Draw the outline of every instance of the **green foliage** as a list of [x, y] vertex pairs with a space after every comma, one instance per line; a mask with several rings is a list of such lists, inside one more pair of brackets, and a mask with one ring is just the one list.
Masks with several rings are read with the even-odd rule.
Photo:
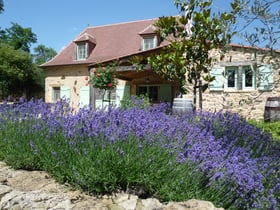
[[3, 0], [0, 0], [0, 15], [4, 10], [4, 4]]
[[279, 0], [269, 0], [271, 1], [263, 0], [256, 0], [252, 1], [244, 0], [239, 0], [239, 4], [241, 8], [238, 13], [239, 23], [243, 23], [238, 26], [240, 32], [239, 35], [242, 39], [250, 45], [256, 47], [265, 47], [271, 49], [275, 49], [279, 48], [279, 33], [280, 35], [279, 28], [280, 14], [279, 10], [280, 2]]
[[[131, 135], [127, 139], [119, 140], [113, 143], [109, 141], [102, 136], [97, 136], [88, 140], [82, 139], [77, 139], [72, 143], [72, 139], [63, 137], [63, 132], [59, 132], [51, 137], [46, 139], [47, 126], [43, 126], [40, 133], [29, 132], [37, 122], [25, 120], [12, 125], [8, 123], [5, 130], [0, 130], [0, 137], [5, 140], [0, 142], [0, 158], [3, 159], [10, 165], [17, 169], [23, 168], [30, 170], [46, 170], [61, 183], [65, 182], [89, 192], [94, 193], [98, 195], [107, 193], [109, 194], [121, 190], [138, 195], [143, 198], [152, 196], [164, 201], [175, 200], [186, 200], [195, 197], [202, 197], [205, 192], [205, 184], [207, 179], [200, 170], [195, 169], [195, 165], [191, 165], [187, 162], [183, 164], [178, 162], [175, 153], [173, 154], [169, 149], [165, 149], [155, 143], [143, 142], [138, 138]], [[72, 144], [75, 144], [75, 149], [73, 149]]]
[[48, 61], [54, 57], [57, 53], [54, 49], [47, 47], [43, 45], [38, 45], [38, 46], [34, 48], [34, 52], [36, 53], [33, 54], [34, 62], [38, 65], [40, 65]]
[[46, 53], [41, 50], [40, 53], [45, 53], [46, 56], [43, 58], [50, 58], [47, 56], [53, 56], [55, 51], [50, 48], [43, 48], [43, 45], [39, 45], [35, 50], [38, 54], [35, 54], [34, 60], [30, 52], [30, 46], [37, 41], [36, 35], [32, 32], [31, 28], [24, 28], [17, 24], [12, 22], [12, 27], [0, 31], [0, 91], [2, 99], [6, 99], [9, 94], [15, 97], [25, 95], [29, 98], [36, 97], [36, 93], [44, 90], [44, 71], [37, 66], [45, 62], [39, 55], [39, 49], [45, 49]]
[[135, 107], [142, 109], [144, 109], [150, 106], [151, 105], [148, 95], [141, 95], [137, 96], [131, 96], [130, 98], [126, 98], [121, 101], [121, 106], [123, 109], [127, 109]]
[[[235, 23], [235, 13], [236, 7], [229, 13], [224, 12], [218, 15], [213, 15], [211, 5], [213, 1], [196, 1], [192, 0], [186, 1], [175, 0], [174, 2], [176, 6], [183, 14], [179, 17], [161, 17], [155, 24], [161, 37], [170, 42], [170, 45], [165, 48], [159, 55], [149, 57], [148, 61], [158, 74], [162, 75], [166, 79], [177, 82], [179, 82], [180, 90], [182, 93], [186, 93], [185, 85], [186, 83], [186, 75], [188, 83], [193, 83], [194, 87], [198, 85], [198, 81], [202, 78], [202, 74], [210, 72], [211, 59], [209, 56], [209, 50], [216, 48], [225, 48], [229, 42], [231, 37], [234, 34], [229, 31], [229, 25]], [[208, 78], [208, 82], [214, 78], [205, 77], [204, 79]]]
[[192, 198], [208, 200], [227, 209], [275, 209], [279, 203], [279, 175], [277, 171], [279, 167], [279, 144], [273, 142], [268, 134], [250, 125], [236, 114], [228, 113], [199, 113], [176, 117], [164, 114], [162, 109], [114, 109], [95, 111], [88, 108], [76, 112], [64, 101], [60, 101], [52, 107], [42, 101], [34, 100], [25, 103], [22, 99], [18, 105], [5, 103], [0, 106], [0, 158], [15, 168], [45, 170], [62, 183], [68, 183], [89, 193], [100, 194], [124, 191], [139, 195], [140, 198], [147, 197], [155, 197], [163, 201], [176, 200], [180, 201]]
[[14, 47], [14, 49], [18, 50], [19, 49], [29, 53], [30, 51], [31, 44], [35, 43], [37, 42], [37, 38], [36, 34], [33, 33], [31, 28], [24, 28], [18, 24], [16, 23], [12, 23], [12, 27], [6, 29], [4, 34], [0, 37], [0, 41], [8, 44]]
[[21, 89], [24, 84], [30, 83], [30, 79], [33, 79], [34, 67], [32, 63], [32, 59], [29, 53], [23, 51], [17, 50], [15, 50], [12, 46], [5, 44], [0, 44], [0, 88], [4, 98], [6, 98], [8, 95]]
[[[43, 90], [44, 86], [44, 71], [40, 68], [33, 64], [32, 60], [32, 56], [27, 52], [20, 50], [16, 50], [11, 46], [7, 44], [0, 44], [0, 87], [3, 99], [5, 99], [10, 95], [15, 95], [22, 96], [23, 92], [27, 90], [31, 90], [34, 98], [34, 93], [39, 90]], [[28, 91], [26, 94], [29, 97]]]
[[90, 82], [93, 86], [93, 87], [105, 90], [111, 90], [115, 88], [117, 84], [117, 80], [115, 78], [116, 73], [116, 69], [117, 63], [114, 63], [114, 64], [104, 67], [100, 67], [96, 69], [94, 69], [94, 75], [91, 77]]
[[280, 121], [272, 122], [268, 122], [252, 120], [249, 120], [249, 123], [257, 127], [262, 129], [264, 131], [270, 132], [272, 135], [274, 140], [279, 142], [280, 144]]
[[1, 59], [0, 66], [0, 71], [2, 76], [6, 78], [16, 78], [23, 81], [27, 79], [29, 74], [32, 72], [32, 60], [30, 54], [22, 51], [15, 50], [12, 46], [5, 44], [0, 44], [0, 61]]
[[34, 54], [32, 55], [34, 64], [36, 65], [35, 71], [33, 73], [33, 79], [34, 81], [39, 87], [44, 88], [45, 80], [45, 73], [43, 69], [39, 67], [38, 66], [52, 59], [57, 53], [54, 49], [47, 47], [41, 44], [34, 48]]

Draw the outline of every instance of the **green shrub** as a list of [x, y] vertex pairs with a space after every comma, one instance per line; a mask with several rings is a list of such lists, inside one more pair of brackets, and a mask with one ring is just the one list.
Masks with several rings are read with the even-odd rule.
[[271, 133], [271, 136], [272, 134], [274, 140], [280, 142], [280, 121], [272, 122], [268, 122], [252, 120], [249, 120], [249, 123], [263, 130], [263, 131], [267, 131], [267, 132]]

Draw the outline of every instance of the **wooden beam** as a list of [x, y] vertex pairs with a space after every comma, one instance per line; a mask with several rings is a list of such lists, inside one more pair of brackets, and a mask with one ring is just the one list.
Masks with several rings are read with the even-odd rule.
[[[137, 71], [137, 66], [135, 65], [131, 65], [129, 66], [117, 66], [116, 69], [118, 71]], [[146, 64], [143, 69], [143, 70], [147, 70], [151, 69], [151, 66], [148, 64]]]

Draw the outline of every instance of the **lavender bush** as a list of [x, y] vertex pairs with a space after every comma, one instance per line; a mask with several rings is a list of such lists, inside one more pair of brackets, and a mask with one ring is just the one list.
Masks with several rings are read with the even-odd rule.
[[123, 109], [110, 107], [107, 111], [102, 110], [94, 111], [89, 107], [75, 112], [63, 100], [52, 106], [40, 100], [32, 100], [15, 105], [6, 103], [0, 106], [0, 157], [15, 168], [34, 169], [46, 170], [61, 182], [66, 182], [90, 192], [98, 194], [110, 193], [122, 190], [137, 194], [142, 197], [153, 196], [165, 201], [172, 200], [184, 200], [192, 198], [209, 200], [227, 209], [279, 209], [280, 195], [280, 177], [279, 166], [280, 148], [270, 135], [249, 124], [236, 114], [228, 113], [191, 113], [181, 116], [173, 116], [166, 113], [166, 104], [151, 107], [143, 105], [142, 101], [133, 101], [139, 106], [127, 106]]

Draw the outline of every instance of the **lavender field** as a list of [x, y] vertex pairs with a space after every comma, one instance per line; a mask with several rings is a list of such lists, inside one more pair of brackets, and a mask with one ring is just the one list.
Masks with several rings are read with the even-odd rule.
[[273, 141], [271, 135], [249, 124], [238, 115], [227, 112], [207, 113], [209, 112], [190, 113], [180, 116], [169, 115], [167, 103], [156, 106], [144, 106], [141, 100], [133, 101], [133, 106], [94, 111], [90, 107], [81, 109], [77, 112], [71, 109], [65, 101], [61, 101], [51, 106], [40, 100], [22, 101], [18, 105], [6, 103], [0, 105], [0, 159], [17, 169], [40, 170], [45, 170], [62, 183], [68, 183], [75, 187], [95, 195], [100, 195], [121, 191], [125, 191], [136, 194], [142, 197], [155, 197], [163, 201], [179, 201], [193, 198], [208, 200], [225, 209], [280, 209], [280, 149], [279, 142]]

